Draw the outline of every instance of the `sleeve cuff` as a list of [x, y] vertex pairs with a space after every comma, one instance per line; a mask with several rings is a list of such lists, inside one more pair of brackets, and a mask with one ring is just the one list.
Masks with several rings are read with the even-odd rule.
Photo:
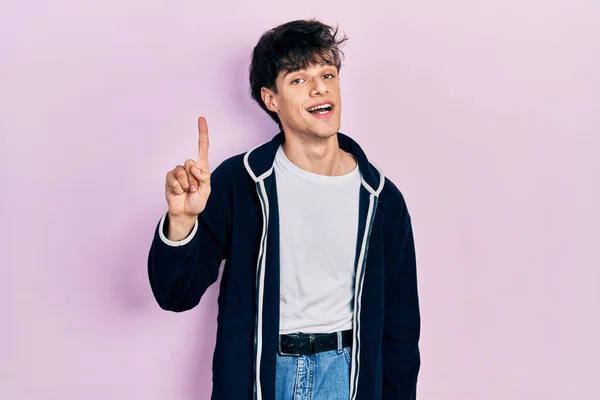
[[165, 212], [160, 221], [159, 228], [158, 226], [159, 235], [163, 243], [173, 247], [178, 247], [183, 246], [190, 242], [196, 234], [198, 227], [198, 220], [196, 220], [193, 228], [190, 234], [185, 238], [179, 241], [174, 241], [170, 240], [165, 236], [164, 231], [164, 226], [166, 218], [167, 218], [168, 212]]

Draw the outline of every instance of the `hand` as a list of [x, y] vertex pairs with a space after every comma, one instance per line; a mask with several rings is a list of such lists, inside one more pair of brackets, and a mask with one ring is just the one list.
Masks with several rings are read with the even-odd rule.
[[165, 194], [168, 205], [168, 212], [171, 219], [187, 220], [191, 219], [195, 220], [200, 213], [204, 210], [211, 191], [209, 166], [208, 165], [208, 150], [209, 146], [208, 129], [205, 117], [200, 117], [198, 120], [199, 139], [198, 144], [198, 157], [196, 161], [190, 159], [186, 160], [183, 166], [178, 165], [166, 174], [166, 183]]

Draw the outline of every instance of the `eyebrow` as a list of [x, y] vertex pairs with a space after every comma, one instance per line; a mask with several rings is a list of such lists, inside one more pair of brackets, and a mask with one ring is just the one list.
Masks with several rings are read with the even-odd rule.
[[283, 77], [284, 80], [288, 75], [289, 75], [294, 73], [300, 71], [300, 69], [294, 69], [296, 70], [291, 70], [286, 72]]
[[[301, 68], [297, 68], [286, 72], [283, 77], [284, 80], [288, 75], [298, 72], [302, 70]], [[324, 68], [331, 67], [335, 67], [335, 65], [326, 63], [320, 63], [319, 66]]]

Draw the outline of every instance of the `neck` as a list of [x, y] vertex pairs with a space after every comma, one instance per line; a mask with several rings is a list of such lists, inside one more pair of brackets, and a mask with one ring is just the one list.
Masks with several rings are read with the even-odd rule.
[[338, 176], [346, 174], [353, 170], [356, 166], [355, 159], [340, 148], [336, 134], [329, 137], [307, 137], [285, 133], [285, 141], [283, 145], [283, 150], [286, 156], [293, 164], [302, 169], [309, 172], [321, 175], [332, 176]]

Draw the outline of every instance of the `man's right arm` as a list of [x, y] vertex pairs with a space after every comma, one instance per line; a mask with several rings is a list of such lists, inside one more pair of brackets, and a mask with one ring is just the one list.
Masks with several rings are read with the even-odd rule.
[[148, 257], [148, 271], [150, 284], [154, 295], [161, 308], [172, 311], [184, 311], [192, 308], [199, 303], [201, 297], [208, 287], [215, 282], [218, 276], [219, 267], [227, 252], [228, 206], [230, 195], [226, 176], [220, 177], [220, 168], [215, 169], [215, 191], [211, 186], [211, 176], [208, 170], [208, 131], [204, 117], [198, 120], [199, 134], [198, 161], [188, 160], [182, 166], [178, 165], [166, 175], [165, 194], [168, 205], [168, 210], [161, 219], [156, 229]]

